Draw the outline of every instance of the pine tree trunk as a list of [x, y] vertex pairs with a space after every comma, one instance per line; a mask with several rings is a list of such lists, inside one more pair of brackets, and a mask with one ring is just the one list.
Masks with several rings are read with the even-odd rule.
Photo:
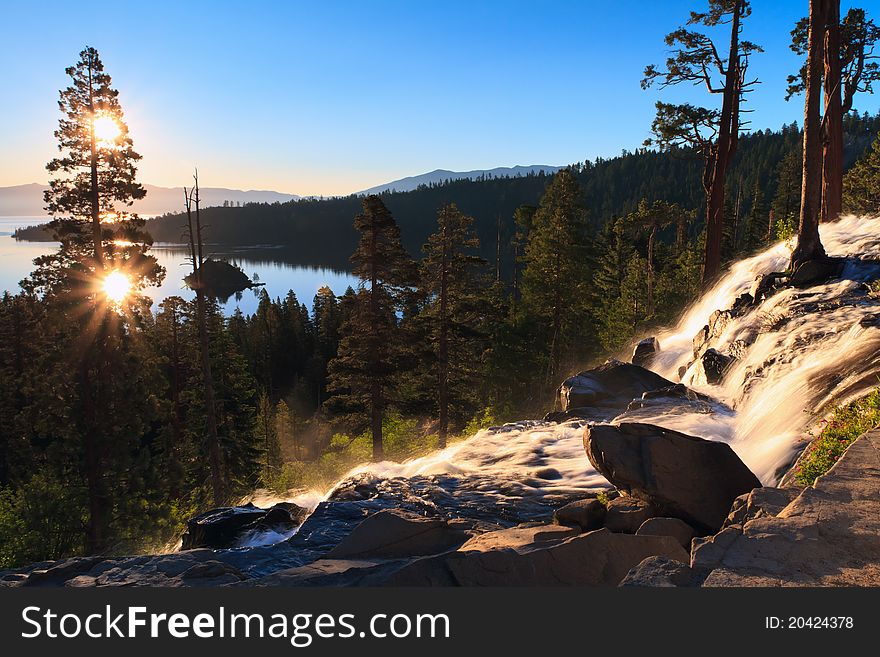
[[840, 0], [826, 0], [826, 31], [824, 43], [824, 93], [825, 99], [822, 184], [822, 221], [836, 221], [842, 212], [843, 156], [843, 117], [841, 80], [840, 43]]
[[196, 291], [197, 325], [204, 392], [204, 407], [208, 428], [209, 457], [211, 472], [211, 485], [214, 504], [221, 507], [225, 502], [225, 482], [222, 469], [222, 464], [212, 371], [210, 356], [210, 349], [204, 288], [201, 278], [201, 269], [203, 262], [198, 183], [197, 179], [193, 189], [196, 214], [196, 223], [194, 232], [190, 205], [192, 197], [187, 200], [187, 215]]
[[738, 41], [742, 0], [736, 0], [733, 12], [729, 53], [715, 158], [711, 173], [707, 198], [707, 230], [702, 282], [705, 289], [714, 282], [720, 271], [724, 215], [725, 183], [727, 168], [735, 150], [738, 130], [738, 109], [740, 92], [739, 79], [739, 45]]
[[100, 457], [100, 450], [96, 442], [96, 405], [93, 396], [93, 384], [90, 374], [90, 366], [88, 356], [82, 361], [80, 374], [84, 407], [85, 426], [84, 439], [84, 452], [89, 515], [87, 527], [87, 549], [89, 554], [98, 554], [104, 549], [106, 538], [105, 494], [103, 488], [103, 470]]
[[818, 227], [821, 212], [822, 194], [822, 139], [819, 114], [822, 89], [822, 80], [824, 53], [824, 35], [828, 0], [810, 0], [810, 23], [808, 45], [803, 153], [803, 173], [799, 227], [796, 246], [791, 256], [790, 269], [794, 271], [805, 262], [824, 257], [825, 253], [820, 241]]
[[655, 240], [658, 227], [656, 222], [651, 225], [651, 230], [648, 241], [647, 260], [647, 315], [651, 317], [654, 313], [654, 269], [653, 265]]
[[441, 264], [441, 272], [439, 306], [438, 367], [439, 372], [438, 391], [439, 418], [438, 437], [438, 445], [441, 449], [446, 447], [448, 430], [448, 297], [448, 239], [446, 233], [446, 225], [443, 229], [443, 240]]
[[378, 371], [379, 367], [377, 352], [381, 338], [377, 333], [379, 320], [379, 310], [377, 293], [378, 279], [376, 268], [378, 256], [378, 242], [377, 227], [374, 222], [371, 228], [370, 253], [371, 273], [371, 285], [369, 302], [370, 308], [370, 329], [373, 334], [372, 365], [371, 398], [370, 402], [371, 410], [372, 458], [375, 463], [384, 460], [383, 430], [383, 403], [382, 382], [379, 377]]
[[92, 68], [90, 59], [89, 68], [89, 100], [90, 132], [90, 189], [92, 236], [95, 262], [98, 269], [103, 269], [103, 254], [102, 235], [100, 219], [100, 198], [98, 172], [98, 163], [95, 132], [94, 128], [95, 112], [92, 83]]

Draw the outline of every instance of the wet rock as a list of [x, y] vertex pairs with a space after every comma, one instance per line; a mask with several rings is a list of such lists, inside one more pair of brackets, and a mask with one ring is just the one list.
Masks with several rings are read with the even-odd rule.
[[606, 506], [596, 498], [575, 501], [564, 506], [554, 512], [553, 518], [554, 522], [560, 525], [579, 527], [583, 531], [591, 531], [603, 527], [606, 515]]
[[692, 341], [694, 359], [698, 359], [706, 346], [710, 338], [710, 326], [707, 324], [697, 332]]
[[686, 550], [690, 551], [691, 543], [695, 533], [692, 527], [680, 519], [676, 518], [655, 517], [647, 520], [638, 528], [637, 535], [649, 535], [670, 536], [676, 539]]
[[760, 482], [727, 444], [703, 439], [653, 425], [637, 423], [622, 423], [618, 426], [606, 425], [589, 426], [585, 429], [584, 445], [589, 459], [595, 468], [617, 488], [656, 506], [660, 515], [680, 518], [699, 531], [717, 531], [725, 520], [736, 497], [760, 486]]
[[723, 354], [712, 348], [708, 348], [703, 354], [700, 360], [700, 366], [706, 380], [709, 385], [717, 385], [721, 383], [727, 370], [731, 367], [734, 361], [732, 357]]
[[688, 564], [662, 556], [653, 556], [647, 558], [630, 570], [619, 586], [624, 587], [690, 587], [699, 586], [705, 574], [701, 577], [698, 571], [693, 570]]
[[470, 534], [464, 531], [450, 528], [446, 520], [421, 516], [402, 510], [384, 510], [370, 516], [354, 528], [355, 529], [325, 556], [329, 558], [389, 558], [408, 557], [435, 554], [449, 550], [462, 544], [469, 538]]
[[674, 385], [672, 382], [640, 366], [615, 360], [611, 360], [598, 367], [580, 373], [565, 380], [558, 390], [560, 408], [565, 411], [571, 408], [586, 407], [590, 406], [623, 410], [632, 399], [639, 398], [645, 392]]
[[779, 272], [773, 272], [765, 274], [758, 275], [752, 284], [749, 294], [754, 299], [754, 303], [759, 303], [765, 299], [775, 288], [778, 280], [787, 274]]
[[788, 284], [795, 287], [806, 287], [823, 283], [829, 280], [840, 276], [843, 268], [844, 262], [844, 258], [835, 258], [827, 257], [825, 258], [810, 260], [803, 263], [792, 273], [788, 280]]
[[182, 539], [182, 550], [200, 548], [221, 549], [235, 547], [245, 533], [251, 531], [284, 531], [292, 529], [301, 523], [308, 511], [292, 503], [280, 503], [269, 509], [263, 509], [250, 504], [241, 506], [212, 509], [187, 521], [187, 530]]
[[660, 349], [659, 341], [654, 336], [643, 339], [639, 342], [634, 349], [633, 355], [631, 360], [632, 364], [645, 367]]
[[605, 520], [605, 526], [609, 531], [621, 533], [634, 534], [645, 521], [657, 515], [657, 509], [650, 503], [629, 495], [623, 495], [609, 502]]

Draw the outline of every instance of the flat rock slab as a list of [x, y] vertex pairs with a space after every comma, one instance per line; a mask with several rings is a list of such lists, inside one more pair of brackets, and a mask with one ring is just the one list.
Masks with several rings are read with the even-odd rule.
[[775, 516], [763, 515], [738, 526], [728, 527], [711, 542], [698, 546], [692, 556], [692, 567], [708, 571], [703, 586], [880, 586], [880, 430], [872, 430], [854, 441], [838, 462], [811, 487], [807, 488]]

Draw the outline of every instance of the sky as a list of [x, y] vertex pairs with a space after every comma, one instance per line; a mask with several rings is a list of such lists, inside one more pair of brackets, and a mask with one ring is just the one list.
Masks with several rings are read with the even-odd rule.
[[[2, 39], [7, 56], [0, 113], [0, 186], [46, 181], [45, 163], [54, 156], [58, 90], [69, 83], [64, 73], [86, 44], [97, 48], [120, 96], [136, 149], [142, 156], [140, 182], [166, 186], [185, 185], [198, 165], [203, 186], [273, 190], [304, 195], [346, 194], [391, 180], [436, 169], [467, 170], [530, 164], [565, 165], [638, 148], [648, 136], [656, 100], [714, 102], [701, 89], [641, 90], [639, 83], [645, 64], [665, 61], [664, 34], [678, 27], [704, 0], [556, 0], [551, 3], [524, 1], [393, 0], [306, 2], [292, 0], [237, 2], [33, 1], [2, 0]], [[787, 75], [799, 67], [799, 58], [788, 49], [791, 25], [808, 11], [808, 0], [755, 0], [743, 35], [766, 49], [754, 57], [750, 71], [763, 82], [748, 98], [753, 128], [774, 128], [803, 118], [803, 100], [783, 101]], [[856, 98], [855, 109], [877, 112], [880, 102], [875, 95]], [[857, 2], [876, 17], [880, 14], [880, 0]]]

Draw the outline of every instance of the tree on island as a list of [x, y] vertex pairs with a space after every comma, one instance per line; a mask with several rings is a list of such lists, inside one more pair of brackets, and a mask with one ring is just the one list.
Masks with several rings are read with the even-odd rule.
[[386, 408], [393, 394], [400, 365], [399, 358], [404, 347], [398, 317], [415, 282], [415, 263], [401, 245], [399, 227], [379, 196], [371, 195], [362, 201], [363, 212], [356, 216], [354, 224], [360, 235], [359, 245], [350, 260], [354, 263], [353, 273], [362, 280], [351, 309], [340, 329], [341, 337], [336, 357], [329, 364], [328, 391], [333, 395], [328, 401], [329, 406], [345, 415], [352, 423], [351, 428], [366, 426], [371, 433], [373, 461], [384, 460], [382, 424]]
[[721, 265], [721, 251], [724, 225], [725, 185], [728, 170], [738, 145], [739, 135], [745, 122], [741, 120], [743, 96], [758, 80], [745, 81], [750, 55], [762, 49], [752, 42], [741, 39], [742, 22], [752, 11], [746, 0], [709, 0], [707, 12], [692, 12], [686, 25], [700, 25], [707, 28], [730, 24], [730, 42], [727, 57], [723, 58], [711, 37], [706, 33], [682, 27], [666, 36], [665, 43], [674, 48], [663, 72], [654, 65], [646, 66], [641, 88], [646, 89], [659, 79], [661, 88], [687, 83], [705, 86], [709, 94], [721, 94], [721, 111], [688, 104], [671, 104], [657, 101], [657, 114], [652, 125], [653, 139], [646, 140], [646, 145], [656, 144], [662, 149], [690, 148], [701, 154], [705, 162], [702, 181], [706, 199], [706, 242], [702, 283], [706, 287], [717, 278]]

